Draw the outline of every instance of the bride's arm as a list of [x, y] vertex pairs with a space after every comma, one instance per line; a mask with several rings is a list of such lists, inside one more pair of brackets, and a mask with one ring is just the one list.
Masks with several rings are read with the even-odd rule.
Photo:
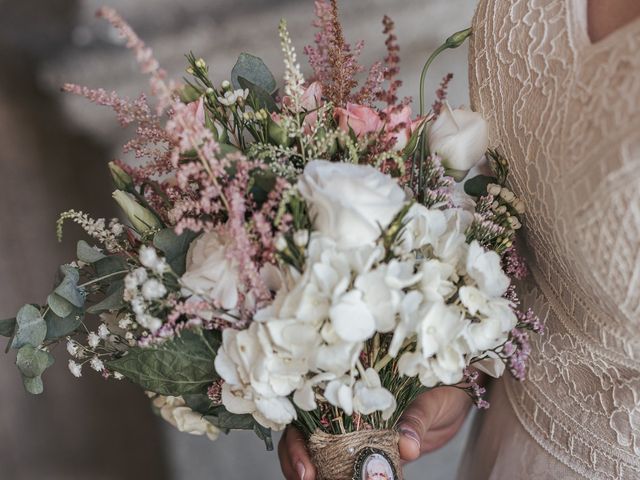
[[588, 23], [589, 35], [592, 41], [596, 42], [640, 16], [640, 2], [637, 0], [589, 0], [588, 7]]

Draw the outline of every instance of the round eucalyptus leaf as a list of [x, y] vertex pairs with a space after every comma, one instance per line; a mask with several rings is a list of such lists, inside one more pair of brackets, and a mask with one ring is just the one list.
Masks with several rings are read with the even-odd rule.
[[19, 311], [16, 318], [16, 329], [12, 347], [18, 349], [26, 345], [31, 345], [33, 348], [39, 346], [44, 340], [46, 336], [47, 330], [46, 324], [38, 309], [32, 305], [24, 305]]
[[37, 349], [30, 345], [25, 345], [18, 350], [16, 361], [16, 364], [21, 373], [26, 377], [38, 377], [50, 366], [51, 356], [47, 352]]

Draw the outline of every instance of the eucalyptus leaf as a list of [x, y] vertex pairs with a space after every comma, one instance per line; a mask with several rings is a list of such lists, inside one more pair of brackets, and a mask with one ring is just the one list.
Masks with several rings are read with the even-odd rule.
[[260, 86], [241, 76], [238, 76], [238, 82], [243, 89], [248, 89], [249, 91], [255, 106], [254, 110], [258, 110], [263, 108], [269, 112], [276, 112], [279, 110], [277, 105], [271, 94], [266, 90]]
[[42, 379], [40, 376], [34, 377], [23, 377], [23, 384], [27, 392], [34, 395], [38, 395], [44, 392], [44, 388]]
[[177, 235], [172, 229], [164, 229], [157, 233], [154, 238], [153, 242], [156, 247], [163, 252], [167, 261], [175, 273], [180, 276], [186, 271], [186, 258], [189, 247], [191, 243], [198, 235], [194, 232], [186, 229], [181, 235]]
[[270, 94], [274, 93], [277, 88], [276, 80], [270, 70], [261, 59], [253, 55], [246, 53], [241, 53], [236, 62], [231, 73], [231, 81], [235, 89], [242, 87], [237, 78], [242, 77], [265, 90]]
[[62, 317], [66, 317], [72, 313], [75, 308], [73, 304], [59, 295], [55, 293], [50, 293], [47, 298], [47, 303], [50, 308], [57, 316]]
[[[101, 277], [123, 271], [127, 269], [127, 265], [125, 260], [122, 256], [113, 255], [112, 256], [108, 256], [101, 259], [94, 264], [96, 271], [97, 277]], [[115, 276], [105, 281], [106, 283], [110, 283], [121, 277], [119, 276]], [[126, 273], [122, 273], [123, 277]]]
[[[79, 276], [79, 271], [75, 268], [68, 265], [64, 265], [59, 268], [63, 275], [63, 279], [55, 289], [53, 293], [58, 296], [67, 301], [76, 307], [82, 307], [85, 301], [85, 297], [78, 287]], [[64, 315], [64, 312], [56, 313], [62, 316]]]
[[24, 305], [19, 311], [16, 318], [16, 329], [12, 344], [12, 348], [19, 349], [27, 344], [33, 347], [39, 346], [45, 339], [47, 331], [47, 326], [38, 309], [32, 305]]
[[207, 387], [218, 379], [214, 366], [215, 354], [219, 342], [211, 332], [195, 332], [186, 330], [182, 332], [180, 336], [169, 340], [158, 346], [149, 348], [131, 348], [125, 356], [108, 363], [109, 369], [119, 372], [131, 381], [141, 386], [145, 389], [162, 395], [179, 396], [196, 393], [204, 393]]
[[39, 377], [50, 365], [50, 354], [42, 350], [35, 348], [31, 345], [25, 345], [18, 350], [16, 360], [16, 365], [24, 377]]
[[92, 264], [100, 260], [106, 256], [96, 248], [90, 245], [84, 240], [80, 240], [77, 245], [77, 253], [76, 253], [78, 260], [79, 260], [85, 263]]
[[120, 279], [118, 282], [111, 284], [106, 294], [104, 299], [88, 308], [87, 312], [91, 314], [96, 314], [108, 311], [113, 311], [121, 309], [125, 305], [123, 297], [124, 295], [124, 282]]
[[487, 186], [491, 183], [497, 183], [497, 178], [484, 175], [479, 175], [465, 182], [464, 187], [465, 193], [472, 196], [479, 197], [487, 195]]
[[84, 312], [82, 308], [73, 307], [71, 312], [68, 315], [60, 316], [51, 309], [45, 314], [44, 318], [47, 328], [46, 339], [49, 340], [61, 338], [70, 335], [75, 332], [80, 325], [84, 316]]
[[10, 319], [6, 319], [0, 320], [0, 336], [8, 337], [9, 338], [13, 336], [15, 329], [16, 321], [15, 317]]

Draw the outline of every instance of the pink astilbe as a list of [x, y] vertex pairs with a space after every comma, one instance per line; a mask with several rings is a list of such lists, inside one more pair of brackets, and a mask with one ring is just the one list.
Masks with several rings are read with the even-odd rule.
[[97, 16], [106, 19], [115, 28], [116, 28], [125, 39], [127, 48], [133, 50], [143, 73], [150, 75], [150, 81], [151, 91], [158, 101], [157, 109], [158, 115], [171, 105], [177, 85], [173, 81], [166, 82], [167, 75], [166, 71], [160, 68], [158, 61], [155, 58], [151, 49], [147, 47], [130, 26], [115, 10], [109, 7], [102, 7], [97, 11]]
[[387, 55], [384, 60], [385, 69], [384, 72], [384, 80], [388, 81], [388, 86], [385, 90], [381, 90], [378, 94], [378, 99], [386, 103], [388, 107], [392, 107], [396, 105], [398, 100], [397, 93], [403, 82], [396, 78], [399, 73], [399, 64], [400, 60], [399, 53], [400, 48], [397, 42], [397, 37], [394, 32], [395, 25], [391, 18], [385, 15], [383, 22], [384, 28], [383, 33], [388, 36], [385, 42], [387, 50]]
[[436, 91], [436, 99], [432, 106], [432, 111], [434, 115], [434, 118], [436, 118], [440, 115], [441, 111], [445, 104], [448, 92], [448, 87], [453, 77], [453, 73], [448, 73], [442, 80], [439, 87]]
[[314, 37], [315, 47], [311, 45], [306, 46], [303, 51], [307, 55], [309, 63], [314, 71], [314, 75], [313, 80], [319, 81], [322, 85], [326, 85], [330, 82], [331, 76], [331, 69], [328, 57], [330, 45], [333, 37], [333, 27], [331, 10], [331, 6], [324, 0], [315, 0], [315, 12], [316, 18], [312, 25], [318, 29]]
[[304, 50], [308, 57], [315, 74], [315, 79], [321, 83], [324, 94], [328, 100], [338, 107], [343, 107], [355, 97], [350, 93], [357, 85], [356, 75], [365, 69], [356, 61], [364, 47], [364, 42], [360, 41], [353, 48], [346, 42], [339, 18], [337, 0], [315, 0], [317, 20], [313, 23], [319, 30], [315, 38], [316, 47], [307, 46]]

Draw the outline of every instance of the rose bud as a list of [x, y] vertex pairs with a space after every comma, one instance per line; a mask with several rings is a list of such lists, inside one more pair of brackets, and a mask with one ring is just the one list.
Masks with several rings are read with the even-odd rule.
[[460, 181], [466, 176], [467, 172], [479, 162], [488, 148], [488, 128], [486, 122], [479, 113], [461, 109], [452, 110], [449, 105], [445, 103], [446, 107], [438, 118], [434, 121], [429, 130], [428, 137], [429, 148], [431, 152], [441, 157], [443, 166], [447, 169], [447, 174], [451, 175], [456, 181]]

